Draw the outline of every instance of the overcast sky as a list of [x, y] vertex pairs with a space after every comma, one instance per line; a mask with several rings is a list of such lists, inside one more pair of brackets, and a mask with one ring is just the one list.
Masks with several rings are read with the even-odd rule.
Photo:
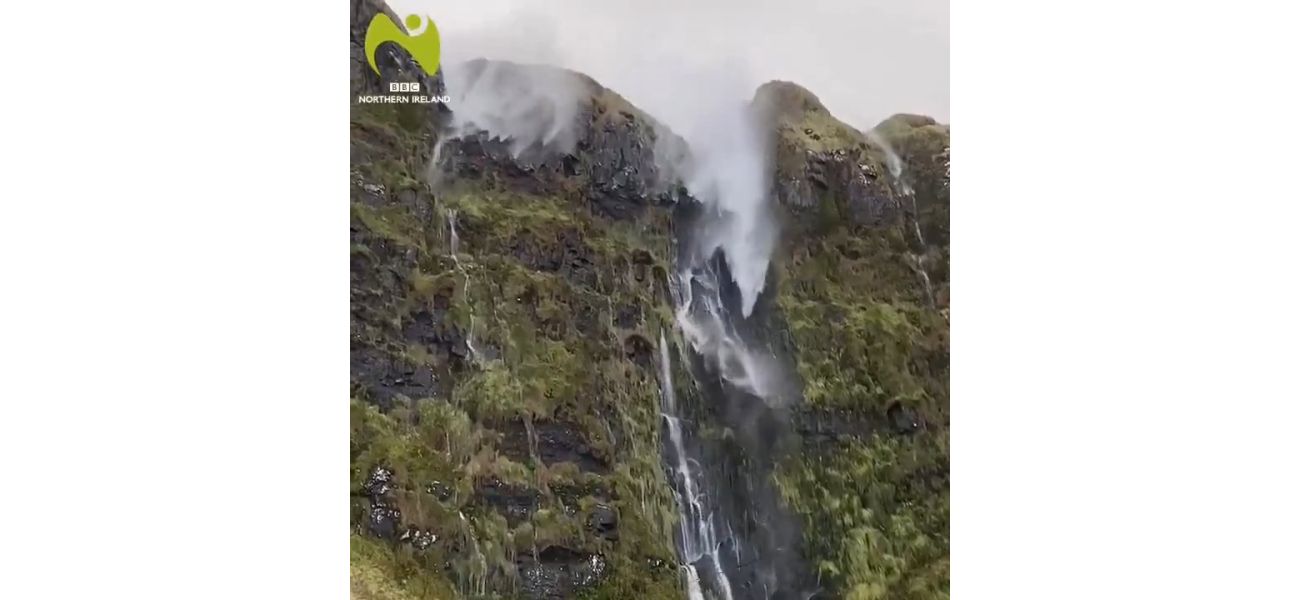
[[702, 96], [724, 96], [748, 99], [759, 84], [772, 79], [792, 80], [815, 92], [835, 115], [858, 128], [867, 128], [895, 112], [925, 113], [947, 123], [949, 114], [949, 16], [947, 0], [474, 0], [387, 0], [400, 17], [413, 12], [431, 15], [442, 33], [444, 63], [480, 57], [553, 64], [584, 72], [672, 125], [673, 113]]

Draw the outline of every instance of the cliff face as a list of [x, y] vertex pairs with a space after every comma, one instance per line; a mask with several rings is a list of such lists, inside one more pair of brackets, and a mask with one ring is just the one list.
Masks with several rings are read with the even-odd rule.
[[671, 541], [671, 498], [659, 456], [659, 405], [652, 340], [672, 324], [666, 273], [671, 261], [671, 191], [655, 188], [654, 131], [644, 116], [592, 82], [581, 109], [576, 144], [565, 152], [513, 147], [480, 133], [451, 137], [451, 116], [419, 105], [352, 105], [352, 581], [356, 598], [569, 598], [681, 597]]
[[[902, 179], [893, 176], [881, 145], [833, 119], [809, 93], [789, 84], [769, 84], [757, 95], [777, 130], [773, 186], [784, 237], [747, 335], [780, 353], [798, 378], [798, 402], [764, 418], [764, 427], [740, 432], [728, 426], [730, 406], [706, 379], [690, 379], [703, 369], [675, 330], [672, 278], [683, 234], [699, 207], [665, 165], [679, 163], [685, 144], [650, 117], [584, 75], [480, 61], [456, 73], [468, 78], [564, 77], [579, 94], [576, 111], [528, 115], [528, 123], [559, 117], [575, 126], [548, 142], [524, 145], [461, 126], [454, 114], [437, 105], [353, 104], [351, 115], [351, 418], [352, 590], [353, 598], [684, 598], [687, 594], [674, 545], [679, 526], [671, 473], [664, 468], [658, 352], [662, 333], [677, 398], [692, 406], [702, 436], [733, 440], [701, 459], [724, 465], [719, 474], [771, 495], [735, 493], [731, 513], [789, 518], [793, 537], [773, 535], [759, 544], [779, 548], [780, 577], [821, 586], [820, 598], [943, 597], [947, 592], [947, 249], [946, 126], [894, 118], [877, 129], [898, 155]], [[395, 46], [380, 47], [382, 77], [375, 77], [357, 49], [376, 2], [353, 0], [353, 93], [381, 93], [383, 81], [421, 79], [424, 89], [443, 90], [443, 75], [425, 77]], [[760, 597], [757, 576], [744, 575], [735, 597]], [[781, 444], [760, 444], [762, 432], [780, 432]], [[748, 522], [750, 536], [770, 523]]]
[[776, 475], [785, 503], [803, 518], [805, 551], [833, 598], [934, 598], [948, 595], [948, 206], [947, 177], [948, 129], [925, 117], [897, 116], [864, 134], [834, 119], [809, 92], [787, 83], [772, 83], [759, 90], [758, 101], [770, 107], [777, 132], [775, 190], [783, 215], [783, 247], [777, 258], [776, 304], [786, 320], [804, 396], [796, 418], [803, 451], [787, 456]]

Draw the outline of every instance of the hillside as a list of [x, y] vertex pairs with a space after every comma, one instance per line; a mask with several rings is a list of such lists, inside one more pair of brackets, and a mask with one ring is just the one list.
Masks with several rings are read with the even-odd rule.
[[[781, 235], [762, 296], [748, 320], [723, 310], [745, 344], [765, 348], [790, 366], [796, 401], [775, 406], [738, 391], [682, 330], [683, 244], [707, 216], [674, 167], [690, 162], [686, 142], [622, 97], [581, 74], [550, 68], [478, 60], [453, 70], [457, 86], [508, 85], [537, 100], [521, 115], [455, 113], [442, 106], [353, 104], [351, 110], [351, 490], [352, 596], [361, 599], [448, 598], [684, 598], [691, 594], [763, 597], [765, 587], [777, 597], [939, 598], [948, 596], [947, 127], [924, 118], [900, 116], [862, 133], [836, 120], [812, 94], [793, 84], [773, 82], [757, 90], [754, 106], [773, 132], [771, 189]], [[709, 491], [701, 501], [744, 561], [705, 551], [687, 570], [683, 557], [685, 519], [698, 518], [682, 501], [692, 482]], [[426, 89], [444, 89], [446, 70], [430, 80], [390, 45], [379, 62], [385, 80], [421, 78]], [[382, 83], [358, 57], [353, 31], [353, 89], [378, 93]], [[354, 24], [383, 6], [353, 0]]]

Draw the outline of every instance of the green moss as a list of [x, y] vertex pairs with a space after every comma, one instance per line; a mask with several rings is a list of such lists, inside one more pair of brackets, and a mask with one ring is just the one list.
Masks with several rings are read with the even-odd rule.
[[868, 443], [856, 442], [816, 461], [790, 461], [783, 465], [776, 478], [785, 502], [805, 519], [805, 526], [823, 533], [805, 538], [821, 576], [843, 590], [845, 597], [865, 600], [946, 598], [949, 594], [949, 512], [947, 474], [934, 468], [934, 456], [941, 454], [946, 457], [946, 448], [931, 448], [926, 438], [877, 438]]
[[622, 600], [629, 599], [652, 600], [679, 600], [683, 597], [680, 589], [681, 585], [677, 572], [670, 562], [654, 559], [645, 559], [639, 560], [623, 556], [617, 556], [608, 565], [611, 574], [597, 587], [583, 592], [578, 597], [584, 600]]
[[391, 206], [376, 208], [357, 203], [352, 203], [352, 217], [376, 236], [392, 242], [400, 246], [412, 248], [423, 248], [423, 229], [401, 207]]
[[[354, 283], [354, 308], [372, 316], [354, 324], [354, 342], [380, 348], [408, 364], [433, 366], [437, 375], [437, 397], [398, 402], [386, 413], [358, 398], [352, 405], [352, 480], [355, 530], [364, 542], [387, 552], [383, 560], [401, 562], [409, 570], [449, 584], [456, 597], [513, 597], [517, 589], [515, 559], [549, 544], [602, 555], [608, 562], [607, 576], [592, 597], [617, 598], [630, 591], [653, 598], [680, 597], [671, 543], [674, 501], [658, 462], [658, 397], [652, 368], [637, 365], [625, 353], [624, 340], [633, 334], [652, 340], [672, 316], [663, 282], [671, 262], [668, 213], [653, 211], [638, 222], [615, 222], [590, 214], [582, 197], [529, 195], [503, 190], [490, 181], [464, 183], [440, 191], [422, 217], [417, 204], [391, 202], [378, 207], [353, 201], [354, 255], [369, 262], [360, 284]], [[363, 155], [353, 171], [363, 181], [383, 186], [388, 197], [421, 178], [424, 135], [399, 123], [396, 110], [354, 110], [354, 152]], [[554, 419], [576, 427], [592, 454], [608, 464], [608, 470], [584, 471], [572, 463], [549, 464], [502, 453], [508, 436], [519, 430], [495, 429], [520, 421], [537, 424]], [[387, 546], [366, 536], [363, 484], [378, 466], [394, 471], [392, 497], [404, 524], [431, 530], [441, 540], [423, 553], [401, 558], [409, 545]], [[404, 337], [403, 328], [417, 314], [435, 314], [450, 331], [468, 332], [478, 352], [472, 360], [448, 363], [441, 350]], [[537, 511], [513, 526], [478, 494], [479, 486], [490, 478], [537, 495]], [[437, 597], [402, 585], [391, 567], [377, 568], [354, 555], [354, 570], [368, 582], [371, 597]], [[589, 531], [586, 525], [597, 503], [615, 508], [619, 516], [619, 540], [609, 541]], [[615, 326], [615, 307], [627, 307], [640, 318], [628, 327]], [[460, 245], [453, 261], [448, 217], [454, 212]]]
[[452, 600], [457, 597], [450, 582], [436, 571], [431, 571], [418, 559], [411, 554], [397, 551], [378, 541], [353, 534], [351, 538], [351, 599], [356, 600]]
[[[845, 189], [813, 189], [816, 208], [793, 214], [785, 255], [776, 258], [777, 305], [786, 323], [806, 401], [801, 410], [828, 411], [871, 426], [853, 439], [810, 448], [782, 463], [776, 477], [785, 503], [805, 520], [805, 550], [832, 596], [857, 599], [942, 599], [948, 597], [948, 324], [945, 312], [934, 308], [918, 270], [925, 269], [935, 287], [947, 285], [947, 194], [937, 192], [936, 182], [946, 182], [947, 128], [923, 119], [899, 117], [876, 129], [902, 157], [908, 182], [914, 186], [927, 248], [918, 252], [911, 223], [905, 218], [866, 227], [849, 218]], [[785, 90], [786, 106], [777, 119], [777, 177], [806, 178], [810, 154], [831, 154], [860, 165], [880, 183], [888, 177], [882, 149], [795, 90]], [[895, 417], [920, 422], [918, 430], [895, 429]]]

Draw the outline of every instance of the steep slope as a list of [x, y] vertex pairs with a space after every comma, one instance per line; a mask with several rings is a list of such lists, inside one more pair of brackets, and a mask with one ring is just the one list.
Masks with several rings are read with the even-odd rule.
[[[927, 598], [947, 596], [947, 128], [921, 118], [899, 116], [866, 135], [835, 120], [811, 94], [792, 84], [769, 83], [754, 98], [773, 126], [772, 208], [781, 220], [781, 236], [763, 291], [746, 319], [722, 253], [692, 264], [684, 248], [701, 225], [713, 217], [681, 183], [692, 164], [689, 147], [661, 124], [589, 77], [559, 69], [479, 60], [426, 77], [394, 45], [380, 47], [381, 78], [373, 76], [357, 48], [370, 14], [386, 8], [372, 0], [354, 0], [353, 93], [381, 93], [387, 80], [419, 80], [424, 88], [453, 94], [454, 106], [353, 104], [351, 116], [352, 373], [351, 400], [352, 589], [354, 598], [685, 598], [691, 593], [683, 543], [694, 523], [683, 522], [683, 464], [709, 485], [696, 490], [723, 543], [714, 555], [728, 584], [698, 568], [708, 598]], [[766, 356], [781, 381], [779, 396], [736, 388], [682, 331], [683, 294], [710, 282], [738, 340]], [[708, 270], [708, 281], [682, 277], [690, 267]], [[687, 443], [672, 447], [672, 427]]]
[[783, 246], [775, 262], [777, 305], [786, 318], [804, 393], [798, 419], [804, 451], [787, 457], [777, 476], [785, 501], [805, 519], [805, 551], [816, 566], [830, 598], [946, 598], [948, 591], [948, 523], [947, 128], [925, 118], [894, 117], [866, 135], [835, 119], [812, 94], [793, 84], [775, 81], [760, 89], [757, 100], [769, 109], [777, 133], [775, 191], [783, 217]]
[[666, 272], [671, 260], [671, 190], [653, 189], [655, 134], [649, 120], [587, 79], [573, 147], [563, 152], [515, 147], [484, 132], [453, 131], [455, 118], [413, 105], [354, 104], [352, 108], [352, 392], [353, 596], [360, 598], [568, 598], [680, 598], [671, 542], [672, 500], [659, 460], [658, 398], [653, 340], [672, 323]]

